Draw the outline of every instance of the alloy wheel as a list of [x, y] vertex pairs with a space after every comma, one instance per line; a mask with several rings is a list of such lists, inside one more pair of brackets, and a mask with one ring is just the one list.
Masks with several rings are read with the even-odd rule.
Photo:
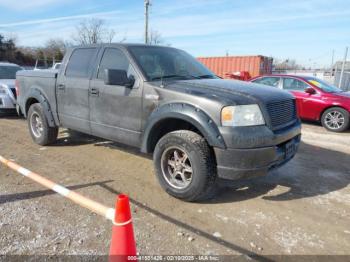
[[182, 149], [178, 147], [171, 147], [164, 151], [162, 155], [161, 162], [161, 167], [163, 175], [168, 184], [175, 188], [180, 189], [184, 189], [189, 186], [192, 180], [193, 172], [192, 165], [187, 153]]
[[335, 110], [326, 114], [325, 119], [325, 123], [329, 129], [336, 130], [342, 128], [345, 123], [345, 116], [340, 112]]
[[31, 116], [30, 120], [30, 124], [33, 135], [37, 138], [40, 138], [44, 130], [43, 124], [42, 120], [40, 116], [37, 112], [34, 112]]

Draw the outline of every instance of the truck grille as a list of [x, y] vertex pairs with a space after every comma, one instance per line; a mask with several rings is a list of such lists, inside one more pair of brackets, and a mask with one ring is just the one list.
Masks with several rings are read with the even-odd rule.
[[16, 89], [15, 88], [11, 88], [11, 90], [15, 98], [17, 99]]
[[267, 106], [267, 110], [269, 114], [271, 122], [272, 129], [275, 130], [280, 129], [293, 123], [296, 119], [296, 111], [295, 100], [293, 99], [288, 99], [290, 100], [277, 101], [268, 103]]

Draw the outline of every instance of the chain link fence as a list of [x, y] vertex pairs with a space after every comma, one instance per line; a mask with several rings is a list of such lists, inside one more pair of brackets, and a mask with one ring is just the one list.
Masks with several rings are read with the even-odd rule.
[[[341, 82], [340, 88], [345, 91], [350, 91], [350, 71], [345, 71], [343, 75], [342, 84]], [[341, 73], [341, 71], [336, 71], [334, 75], [335, 76], [334, 85], [338, 87], [339, 85]]]

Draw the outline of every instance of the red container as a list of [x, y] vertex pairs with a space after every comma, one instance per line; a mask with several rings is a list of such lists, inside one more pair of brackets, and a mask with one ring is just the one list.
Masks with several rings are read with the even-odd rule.
[[196, 58], [201, 62], [217, 75], [223, 78], [233, 78], [229, 75], [236, 75], [240, 72], [249, 72], [250, 77], [254, 77], [266, 74], [272, 74], [272, 68], [273, 58], [262, 56], [227, 56], [223, 57], [202, 57]]

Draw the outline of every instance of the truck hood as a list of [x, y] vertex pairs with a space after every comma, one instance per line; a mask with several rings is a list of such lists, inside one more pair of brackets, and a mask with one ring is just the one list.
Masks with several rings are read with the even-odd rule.
[[0, 85], [4, 85], [8, 87], [9, 88], [14, 88], [15, 86], [15, 79], [0, 79]]
[[220, 102], [233, 105], [238, 104], [265, 103], [265, 104], [272, 101], [277, 101], [291, 99], [295, 98], [290, 93], [276, 88], [244, 81], [216, 79], [200, 79], [196, 80], [186, 80], [166, 82], [164, 84], [164, 88], [176, 91], [189, 93], [190, 94], [220, 101]]

